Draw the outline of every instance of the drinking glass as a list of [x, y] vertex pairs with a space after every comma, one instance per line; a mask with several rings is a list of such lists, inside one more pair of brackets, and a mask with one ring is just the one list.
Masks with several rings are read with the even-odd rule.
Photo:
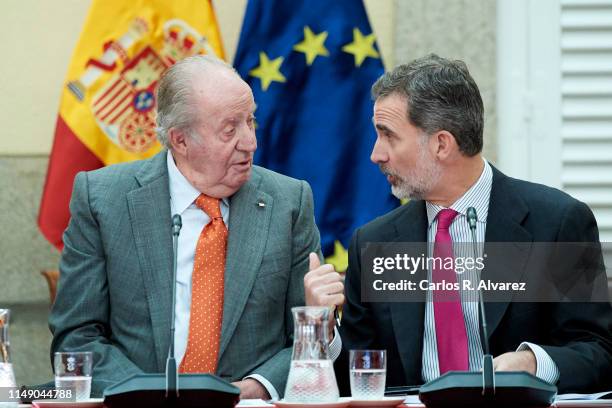
[[70, 388], [76, 397], [76, 401], [83, 401], [88, 400], [90, 396], [92, 375], [93, 357], [92, 352], [56, 352], [54, 356], [55, 387]]
[[386, 377], [386, 350], [350, 350], [350, 383], [352, 398], [355, 400], [382, 400], [384, 396]]

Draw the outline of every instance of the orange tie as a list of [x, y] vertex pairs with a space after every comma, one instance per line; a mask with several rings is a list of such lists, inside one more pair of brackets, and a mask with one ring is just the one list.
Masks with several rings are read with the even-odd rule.
[[224, 273], [228, 232], [221, 215], [220, 206], [220, 200], [201, 194], [194, 203], [212, 219], [201, 232], [196, 246], [192, 279], [192, 294], [188, 341], [185, 355], [181, 363], [179, 371], [185, 373], [215, 373], [218, 359], [223, 311], [224, 287]]

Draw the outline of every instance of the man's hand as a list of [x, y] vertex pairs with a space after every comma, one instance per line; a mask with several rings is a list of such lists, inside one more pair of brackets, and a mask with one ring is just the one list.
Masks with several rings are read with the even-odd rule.
[[529, 350], [522, 351], [505, 353], [493, 359], [494, 371], [526, 371], [534, 375], [536, 374], [537, 366], [537, 361], [533, 352]]
[[[315, 253], [309, 253], [309, 272], [305, 275], [304, 279], [305, 297], [307, 306], [325, 306], [329, 307], [333, 310], [344, 303], [344, 276], [335, 271], [333, 265], [329, 264], [321, 265], [318, 255]], [[334, 319], [332, 315], [329, 322], [330, 339], [333, 335]]]
[[265, 388], [261, 383], [256, 380], [252, 378], [248, 378], [241, 381], [231, 383], [240, 389], [240, 399], [257, 399], [268, 400], [271, 398], [269, 394]]
[[322, 306], [335, 307], [344, 303], [344, 287], [342, 275], [335, 271], [333, 265], [329, 264], [321, 265], [320, 261], [316, 253], [309, 253], [309, 272], [305, 275], [304, 279], [306, 306]]

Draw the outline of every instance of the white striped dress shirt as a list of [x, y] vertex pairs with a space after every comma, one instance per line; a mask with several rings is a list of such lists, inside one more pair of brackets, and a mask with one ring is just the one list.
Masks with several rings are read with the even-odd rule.
[[[493, 178], [492, 170], [488, 162], [484, 159], [484, 169], [476, 183], [461, 197], [449, 207], [458, 212], [450, 227], [450, 234], [454, 243], [463, 243], [454, 247], [454, 257], [473, 257], [472, 245], [464, 245], [472, 242], [471, 232], [467, 221], [466, 212], [469, 207], [475, 207], [477, 214], [476, 238], [479, 256], [483, 253], [490, 196]], [[461, 292], [463, 314], [467, 333], [469, 353], [469, 371], [478, 371], [482, 368], [483, 348], [481, 343], [479, 317], [479, 309], [476, 292]], [[425, 312], [425, 320], [422, 361], [422, 377], [425, 382], [435, 379], [440, 376], [435, 329], [434, 310], [430, 291], [428, 291]], [[534, 353], [537, 363], [537, 369], [536, 376], [554, 385], [559, 380], [559, 370], [550, 356], [540, 346], [527, 342], [523, 342], [516, 351], [529, 349]], [[427, 202], [426, 206], [428, 221], [428, 256], [432, 256], [437, 228], [437, 215], [444, 207]], [[473, 287], [478, 287], [479, 275], [476, 269], [467, 269], [461, 278], [471, 280]], [[431, 268], [427, 275], [431, 282]]]

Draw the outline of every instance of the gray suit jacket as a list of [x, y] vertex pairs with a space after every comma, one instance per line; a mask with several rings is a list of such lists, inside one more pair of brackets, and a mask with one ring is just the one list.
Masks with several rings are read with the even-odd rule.
[[[77, 175], [70, 205], [71, 219], [63, 238], [65, 247], [62, 253], [57, 297], [49, 319], [53, 339], [51, 351], [77, 350], [94, 352], [92, 395], [99, 395], [109, 385], [137, 372], [164, 372], [170, 337], [172, 282], [172, 253], [169, 184], [165, 150], [151, 159], [116, 165]], [[251, 374], [259, 374], [269, 380], [279, 393], [283, 394], [289, 369], [293, 332], [291, 308], [304, 304], [303, 278], [308, 269], [308, 254], [312, 251], [320, 253], [320, 237], [314, 221], [312, 192], [308, 184], [255, 166], [250, 180], [230, 198], [229, 234], [225, 275], [225, 291], [221, 340], [217, 375], [229, 381], [240, 380]]]

